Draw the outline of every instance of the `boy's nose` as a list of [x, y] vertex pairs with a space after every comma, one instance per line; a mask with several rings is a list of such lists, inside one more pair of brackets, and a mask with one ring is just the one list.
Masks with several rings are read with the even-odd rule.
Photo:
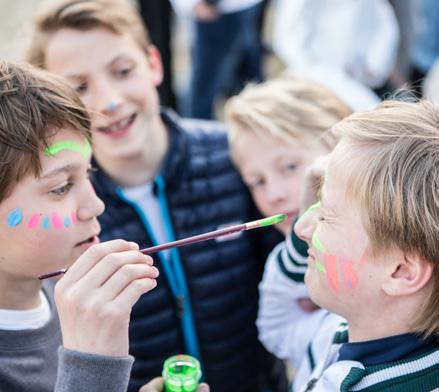
[[77, 216], [78, 220], [87, 220], [92, 219], [100, 215], [104, 212], [105, 206], [103, 202], [96, 194], [92, 188], [92, 192], [88, 192], [83, 196], [83, 200], [79, 207], [77, 212]]
[[110, 82], [103, 80], [95, 83], [93, 91], [92, 100], [92, 110], [105, 115], [110, 115], [116, 112], [120, 107], [122, 103], [121, 97], [117, 89], [112, 86]]
[[267, 184], [265, 196], [268, 202], [273, 205], [278, 204], [282, 202], [286, 199], [287, 195], [286, 190], [281, 186], [274, 184], [269, 184], [271, 183]]
[[315, 211], [308, 210], [299, 218], [294, 226], [294, 230], [297, 236], [304, 241], [310, 244], [312, 240], [312, 236], [316, 228], [317, 215]]

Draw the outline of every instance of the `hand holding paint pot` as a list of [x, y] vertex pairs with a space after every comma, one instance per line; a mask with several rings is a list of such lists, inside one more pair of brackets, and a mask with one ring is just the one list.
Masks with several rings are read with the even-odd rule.
[[199, 361], [194, 357], [187, 355], [177, 355], [167, 359], [164, 363], [162, 374], [165, 382], [165, 392], [196, 392], [201, 378], [201, 367]]

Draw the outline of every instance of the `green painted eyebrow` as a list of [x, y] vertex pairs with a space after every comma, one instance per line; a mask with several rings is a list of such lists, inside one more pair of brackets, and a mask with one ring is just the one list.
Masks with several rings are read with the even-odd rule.
[[69, 140], [65, 140], [59, 141], [49, 146], [43, 151], [46, 156], [54, 156], [60, 152], [64, 150], [69, 150], [74, 151], [79, 153], [85, 157], [89, 157], [91, 153], [91, 146], [89, 141], [85, 138], [85, 142], [82, 146], [77, 142]]

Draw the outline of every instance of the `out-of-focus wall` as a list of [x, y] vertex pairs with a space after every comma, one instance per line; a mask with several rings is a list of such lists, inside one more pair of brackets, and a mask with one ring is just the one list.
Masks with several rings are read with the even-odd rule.
[[18, 60], [25, 43], [23, 31], [24, 26], [28, 23], [36, 6], [41, 0], [0, 0], [0, 58], [14, 60]]

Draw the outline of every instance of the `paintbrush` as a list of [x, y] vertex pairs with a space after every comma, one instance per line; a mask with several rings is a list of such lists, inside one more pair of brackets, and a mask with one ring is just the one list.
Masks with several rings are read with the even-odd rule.
[[[269, 226], [280, 223], [289, 217], [290, 214], [280, 214], [253, 221], [236, 225], [213, 231], [174, 241], [139, 250], [142, 254], [152, 254], [161, 251], [207, 240], [240, 232], [261, 227]], [[40, 280], [57, 276], [66, 273], [69, 268], [63, 268], [63, 269], [39, 276]]]

